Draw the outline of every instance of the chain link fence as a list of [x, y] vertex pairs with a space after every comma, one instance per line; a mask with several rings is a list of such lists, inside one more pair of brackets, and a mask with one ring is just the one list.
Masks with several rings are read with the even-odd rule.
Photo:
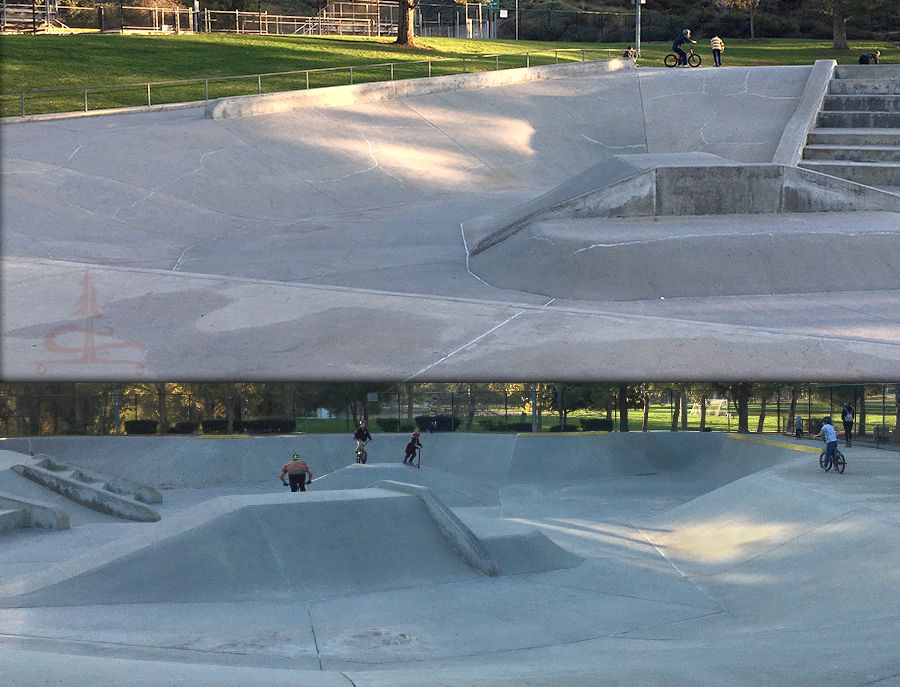
[[[621, 416], [620, 387], [607, 385], [609, 389], [593, 396], [592, 407], [585, 407], [573, 386], [549, 384], [456, 391], [423, 389], [383, 391], [361, 395], [336, 389], [313, 392], [294, 391], [235, 393], [224, 396], [189, 393], [120, 392], [112, 383], [92, 393], [30, 389], [0, 395], [0, 429], [4, 436], [238, 433], [252, 434], [329, 433], [352, 432], [359, 420], [367, 419], [372, 429], [379, 432], [434, 431], [513, 432], [546, 431], [621, 431], [626, 423], [631, 431], [642, 430], [642, 401], [631, 403], [628, 421]], [[803, 386], [797, 390], [794, 412], [790, 412], [791, 387], [751, 399], [748, 412], [750, 430], [792, 436], [798, 415], [807, 436], [819, 432], [822, 416], [833, 416], [835, 426], [841, 428], [841, 406], [850, 402], [857, 417], [853, 436], [879, 444], [899, 445], [897, 384]], [[667, 391], [655, 386], [648, 395], [648, 430], [738, 431], [735, 399], [702, 397], [702, 392], [678, 387]], [[629, 387], [628, 398], [634, 402], [638, 387]]]

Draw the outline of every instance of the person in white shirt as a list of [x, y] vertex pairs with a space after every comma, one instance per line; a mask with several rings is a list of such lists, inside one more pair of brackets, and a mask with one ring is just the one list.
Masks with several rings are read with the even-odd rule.
[[822, 421], [823, 422], [822, 429], [814, 438], [824, 438], [825, 444], [825, 463], [824, 470], [829, 470], [837, 448], [837, 436], [830, 417], [824, 417]]

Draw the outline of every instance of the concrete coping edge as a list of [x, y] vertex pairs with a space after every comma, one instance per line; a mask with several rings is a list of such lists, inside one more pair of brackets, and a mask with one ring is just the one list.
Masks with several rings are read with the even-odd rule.
[[499, 565], [491, 556], [484, 545], [470, 529], [426, 487], [390, 480], [383, 480], [367, 487], [399, 492], [417, 496], [423, 501], [433, 519], [452, 545], [475, 570], [489, 577], [498, 577], [501, 573]]
[[620, 58], [497, 70], [493, 71], [345, 85], [265, 94], [225, 97], [210, 101], [205, 107], [205, 117], [213, 120], [287, 112], [304, 109], [345, 106], [455, 91], [479, 89], [546, 79], [623, 70], [635, 68], [633, 61]]
[[828, 90], [828, 85], [832, 78], [837, 64], [835, 60], [816, 60], [795, 112], [785, 128], [773, 158], [775, 164], [793, 166], [798, 164], [808, 133], [815, 125], [818, 114]]

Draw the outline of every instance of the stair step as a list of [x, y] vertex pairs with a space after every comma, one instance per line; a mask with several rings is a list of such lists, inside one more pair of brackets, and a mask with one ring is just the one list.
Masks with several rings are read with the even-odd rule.
[[839, 79], [900, 79], [900, 64], [890, 64], [886, 65], [880, 64], [878, 65], [839, 65], [835, 67], [834, 78]]
[[868, 128], [900, 128], [900, 112], [880, 112], [844, 111], [840, 112], [828, 111], [820, 111], [818, 115], [817, 124], [819, 128]]
[[900, 128], [884, 128], [880, 129], [864, 128], [831, 128], [827, 129], [812, 129], [807, 136], [807, 144], [858, 146], [900, 146]]
[[885, 95], [900, 94], [900, 79], [832, 79], [829, 83], [829, 94], [839, 95], [843, 94], [848, 95]]
[[852, 163], [844, 161], [806, 160], [801, 160], [798, 166], [815, 171], [871, 186], [900, 186], [900, 163], [881, 162], [877, 163], [869, 162], [860, 162]]
[[889, 113], [900, 112], [900, 95], [848, 95], [840, 94], [838, 95], [826, 95], [823, 102], [823, 110], [828, 111], [851, 112], [880, 112]]
[[900, 162], [900, 146], [859, 146], [808, 144], [804, 148], [802, 158], [812, 160], [826, 160], [860, 162]]

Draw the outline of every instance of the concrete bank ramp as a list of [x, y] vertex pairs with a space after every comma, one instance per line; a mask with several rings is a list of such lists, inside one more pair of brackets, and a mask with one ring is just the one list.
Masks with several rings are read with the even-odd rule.
[[[737, 481], [638, 524], [649, 540], [683, 575], [720, 602], [735, 617], [750, 618], [766, 628], [785, 623], [785, 609], [790, 609], [790, 622], [799, 627], [843, 626], [849, 618], [880, 618], [896, 606], [896, 591], [900, 584], [897, 547], [898, 522], [893, 512], [889, 517], [857, 500], [863, 490], [846, 479], [850, 474], [816, 473], [816, 453], [805, 453], [784, 466]], [[647, 633], [658, 640], [667, 634], [664, 629]], [[865, 474], [867, 466], [856, 463], [857, 474]]]
[[518, 434], [509, 469], [509, 483], [525, 483], [541, 481], [559, 482], [627, 476], [639, 476], [663, 473], [681, 473], [710, 490], [793, 458], [791, 451], [784, 447], [733, 440], [726, 433], [675, 432], [631, 432], [582, 436], [574, 435], [545, 436]]
[[473, 579], [480, 576], [448, 541], [420, 498], [414, 495], [377, 489], [314, 493], [219, 497], [154, 525], [147, 525], [130, 540], [115, 542], [42, 574], [5, 581], [0, 587], [0, 605], [7, 607], [243, 601], [317, 599]]

